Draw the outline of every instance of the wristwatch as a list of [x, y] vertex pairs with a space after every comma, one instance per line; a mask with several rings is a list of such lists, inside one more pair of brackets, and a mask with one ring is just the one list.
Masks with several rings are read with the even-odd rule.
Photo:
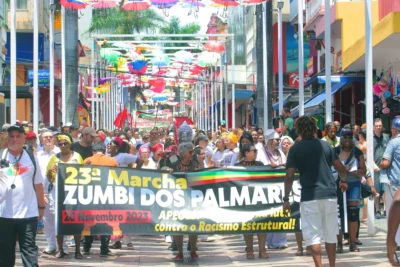
[[289, 197], [283, 197], [283, 201], [286, 202], [290, 201], [289, 200]]
[[45, 209], [45, 206], [41, 207], [42, 206], [38, 206], [39, 209]]

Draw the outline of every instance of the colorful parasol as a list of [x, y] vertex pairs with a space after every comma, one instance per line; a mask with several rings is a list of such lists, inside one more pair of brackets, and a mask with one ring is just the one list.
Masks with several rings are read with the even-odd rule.
[[218, 54], [213, 52], [209, 52], [205, 51], [205, 52], [200, 53], [198, 57], [198, 61], [197, 64], [202, 67], [208, 67], [212, 66], [216, 64], [218, 60]]
[[60, 0], [60, 3], [64, 8], [77, 10], [80, 9], [84, 9], [87, 5], [85, 1], [83, 0]]
[[97, 9], [105, 9], [118, 7], [119, 5], [120, 0], [90, 0], [89, 3], [90, 4], [92, 8]]
[[166, 82], [164, 78], [157, 77], [159, 78], [155, 78], [149, 79], [148, 83], [152, 86], [159, 88], [164, 87], [165, 87], [166, 83]]
[[152, 100], [160, 102], [165, 101], [169, 100], [168, 99], [166, 96], [162, 95], [155, 95], [157, 96], [153, 96], [152, 99]]
[[129, 71], [133, 74], [143, 75], [146, 74], [147, 70], [147, 64], [145, 60], [144, 63], [140, 60], [139, 60], [137, 61], [128, 63], [128, 67]]
[[193, 54], [187, 51], [182, 50], [175, 53], [174, 52], [175, 58], [175, 62], [178, 62], [187, 64], [191, 64], [193, 61]]
[[240, 3], [243, 5], [250, 5], [264, 3], [264, 2], [268, 2], [270, 0], [244, 0]]
[[148, 44], [138, 44], [137, 46], [136, 44], [136, 48], [138, 51], [145, 50], [154, 50], [158, 49]]
[[220, 53], [225, 51], [225, 47], [224, 44], [216, 41], [209, 41], [205, 44], [205, 48], [210, 52], [213, 52]]
[[153, 92], [158, 94], [163, 92], [165, 88], [166, 87], [157, 87], [153, 86], [149, 89], [152, 91], [153, 91]]
[[123, 3], [122, 9], [128, 11], [136, 11], [145, 10], [149, 8], [150, 8], [151, 4], [148, 1], [144, 0], [125, 0], [124, 5]]
[[170, 62], [170, 58], [166, 55], [161, 53], [160, 54], [156, 54], [151, 60], [153, 65], [159, 67], [164, 67], [168, 66]]
[[102, 48], [100, 50], [100, 56], [105, 59], [109, 61], [111, 63], [117, 62], [119, 57], [123, 56], [122, 55], [121, 53], [112, 49]]
[[214, 3], [222, 5], [226, 7], [233, 6], [238, 6], [240, 3], [238, 1], [234, 0], [212, 0]]

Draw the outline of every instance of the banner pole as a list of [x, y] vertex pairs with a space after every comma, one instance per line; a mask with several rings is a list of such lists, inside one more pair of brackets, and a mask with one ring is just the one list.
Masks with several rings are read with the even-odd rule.
[[343, 205], [344, 209], [343, 207], [344, 213], [344, 233], [348, 233], [347, 215], [347, 199], [346, 192], [343, 192]]

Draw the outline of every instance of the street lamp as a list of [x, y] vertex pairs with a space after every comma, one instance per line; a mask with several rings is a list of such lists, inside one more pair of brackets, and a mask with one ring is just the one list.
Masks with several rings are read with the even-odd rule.
[[279, 98], [279, 115], [282, 114], [283, 106], [283, 68], [282, 41], [282, 9], [284, 5], [284, 0], [279, 0], [277, 1], [278, 15], [278, 78]]

